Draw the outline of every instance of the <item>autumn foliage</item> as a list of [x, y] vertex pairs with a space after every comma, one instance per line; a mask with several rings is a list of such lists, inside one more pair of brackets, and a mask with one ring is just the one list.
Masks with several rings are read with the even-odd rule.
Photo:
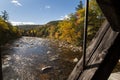
[[[56, 21], [52, 21], [48, 23], [45, 25], [42, 26], [44, 27], [38, 27], [40, 28], [32, 29], [25, 32], [28, 33], [29, 36], [33, 36], [42, 37], [56, 39], [68, 42], [68, 43], [80, 46], [81, 45], [82, 45], [83, 36], [84, 24], [84, 20], [85, 8], [80, 0], [80, 4], [76, 7], [76, 12], [74, 13], [68, 14], [69, 18], [65, 18], [64, 20]], [[98, 6], [96, 2], [94, 1], [96, 0], [91, 0], [89, 6], [89, 12], [88, 16], [89, 14], [88, 25], [88, 41], [90, 41], [96, 33], [101, 25], [102, 23], [105, 19]]]

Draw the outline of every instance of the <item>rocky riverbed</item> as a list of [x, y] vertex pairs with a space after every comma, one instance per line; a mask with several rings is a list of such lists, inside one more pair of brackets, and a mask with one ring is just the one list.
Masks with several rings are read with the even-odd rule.
[[3, 45], [4, 50], [2, 50], [2, 60], [3, 76], [4, 80], [66, 80], [68, 76], [74, 67], [76, 63], [77, 63], [81, 56], [81, 51], [82, 51], [81, 47], [76, 47], [72, 45], [57, 41], [46, 39], [39, 38], [35, 37], [23, 37], [21, 38], [16, 40], [11, 43], [9, 43], [4, 46]]

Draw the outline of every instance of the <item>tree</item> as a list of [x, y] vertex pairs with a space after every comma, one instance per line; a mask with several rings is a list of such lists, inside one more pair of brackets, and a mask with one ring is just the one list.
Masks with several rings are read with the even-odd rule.
[[75, 29], [75, 26], [73, 22], [68, 20], [63, 20], [65, 21], [60, 22], [58, 25], [60, 29], [59, 28], [60, 35], [59, 39], [60, 39], [69, 43], [75, 44], [76, 40], [77, 42], [77, 36], [78, 38], [77, 33]]
[[1, 17], [6, 21], [8, 21], [8, 17], [9, 19], [7, 11], [5, 9], [3, 12], [2, 10], [2, 14]]
[[83, 4], [82, 0], [80, 0], [79, 4], [76, 8], [76, 10], [83, 9]]

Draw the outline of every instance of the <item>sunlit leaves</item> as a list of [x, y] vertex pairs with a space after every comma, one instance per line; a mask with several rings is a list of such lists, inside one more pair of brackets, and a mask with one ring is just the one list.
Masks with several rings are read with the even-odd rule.
[[20, 30], [17, 29], [17, 27], [14, 27], [9, 23], [5, 21], [1, 18], [0, 19], [0, 45], [6, 43], [8, 41], [12, 40], [12, 39], [20, 36]]
[[[84, 22], [85, 16], [84, 18], [85, 13], [85, 9], [83, 5], [82, 6], [82, 2], [81, 0], [79, 5], [78, 5], [75, 13], [68, 14], [69, 18], [67, 18], [61, 21], [52, 21], [48, 23], [42, 27], [36, 28], [37, 29], [33, 29], [26, 31], [25, 30], [25, 34], [30, 35], [28, 36], [33, 36], [42, 37], [56, 39], [60, 40], [65, 41], [71, 44], [78, 45], [78, 46], [82, 45], [83, 38], [84, 26]], [[99, 28], [104, 19], [99, 16], [102, 16], [103, 15], [100, 9], [95, 1], [96, 0], [90, 0], [89, 10], [88, 19], [88, 40], [90, 41], [92, 39]]]
[[70, 21], [66, 20], [65, 20], [61, 22], [60, 21], [59, 25], [58, 25], [60, 29], [59, 29], [61, 36], [60, 34], [59, 39], [63, 40], [69, 43], [76, 44], [77, 43], [79, 38], [81, 37], [80, 32], [76, 29], [78, 29], [76, 25], [75, 27], [75, 22], [74, 24], [75, 20], [74, 22], [69, 20]]
[[5, 22], [1, 21], [0, 24], [0, 29], [3, 30], [9, 30], [9, 28], [7, 24]]

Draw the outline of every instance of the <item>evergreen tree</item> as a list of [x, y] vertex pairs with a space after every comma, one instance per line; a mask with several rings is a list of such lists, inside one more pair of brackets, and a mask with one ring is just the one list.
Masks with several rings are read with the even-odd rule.
[[83, 8], [83, 4], [82, 0], [80, 0], [79, 4], [76, 8], [76, 10], [84, 9]]
[[6, 10], [5, 10], [1, 12], [3, 13], [2, 14], [1, 17], [6, 21], [8, 21], [8, 14]]

